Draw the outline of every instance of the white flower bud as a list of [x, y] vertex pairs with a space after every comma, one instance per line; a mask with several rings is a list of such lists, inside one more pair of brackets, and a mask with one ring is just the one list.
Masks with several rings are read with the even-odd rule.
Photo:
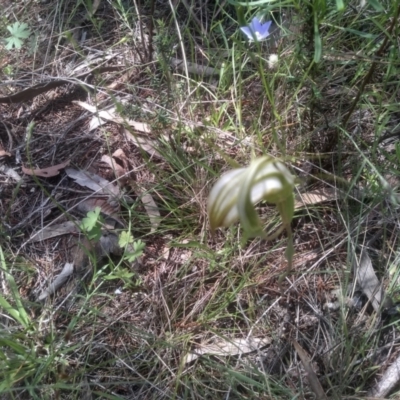
[[268, 61], [268, 65], [269, 69], [276, 69], [278, 66], [279, 59], [277, 54], [271, 54], [269, 57]]

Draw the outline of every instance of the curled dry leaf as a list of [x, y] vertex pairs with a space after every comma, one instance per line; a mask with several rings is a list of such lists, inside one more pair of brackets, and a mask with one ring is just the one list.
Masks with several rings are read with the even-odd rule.
[[29, 175], [33, 175], [43, 177], [53, 177], [59, 175], [60, 170], [64, 168], [69, 165], [70, 161], [71, 160], [68, 160], [64, 162], [56, 165], [45, 168], [37, 169], [25, 168], [27, 167], [22, 166], [22, 170], [25, 174]]
[[115, 174], [118, 179], [118, 183], [122, 186], [126, 184], [128, 180], [129, 163], [127, 158], [125, 154], [122, 149], [117, 149], [112, 155], [112, 157], [105, 155], [102, 156], [101, 161], [105, 163], [111, 167]]
[[101, 159], [101, 161], [105, 163], [111, 167], [111, 168], [115, 173], [118, 178], [119, 178], [124, 175], [125, 175], [126, 172], [124, 168], [115, 161], [114, 159], [107, 155], [103, 155]]
[[120, 161], [127, 172], [128, 169], [129, 171], [129, 162], [127, 157], [122, 149], [117, 149], [112, 155], [113, 158], [116, 159], [120, 160]]
[[201, 356], [204, 355], [224, 356], [225, 357], [239, 355], [245, 355], [258, 350], [270, 344], [271, 340], [268, 338], [259, 338], [249, 337], [251, 338], [229, 339], [225, 339], [210, 343], [206, 343], [200, 344], [197, 348], [186, 355], [184, 363], [188, 363], [195, 360]]

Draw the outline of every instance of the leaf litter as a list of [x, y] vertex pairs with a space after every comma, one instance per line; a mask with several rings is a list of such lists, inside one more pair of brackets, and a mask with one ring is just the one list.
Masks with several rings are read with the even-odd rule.
[[[332, 209], [319, 213], [316, 219], [312, 214], [317, 207], [312, 207], [329, 201], [336, 205], [337, 200], [344, 200], [333, 193], [315, 193], [307, 189], [299, 208], [306, 207], [312, 211], [296, 219], [297, 248], [296, 275], [287, 279], [287, 299], [280, 299], [281, 305], [275, 302], [279, 297], [275, 284], [276, 278], [283, 265], [280, 255], [279, 243], [272, 249], [261, 243], [252, 242], [244, 249], [231, 248], [230, 237], [226, 232], [219, 232], [212, 240], [202, 233], [206, 230], [200, 201], [192, 208], [192, 199], [185, 198], [186, 185], [195, 187], [194, 183], [184, 176], [186, 165], [172, 166], [169, 157], [162, 157], [158, 145], [158, 137], [151, 138], [147, 128], [153, 129], [147, 124], [139, 119], [128, 119], [136, 123], [125, 130], [126, 121], [118, 118], [118, 114], [113, 107], [90, 108], [79, 105], [80, 111], [88, 111], [91, 115], [84, 118], [85, 124], [69, 129], [67, 114], [78, 103], [72, 103], [68, 91], [60, 86], [73, 83], [76, 90], [79, 84], [91, 89], [95, 86], [92, 80], [98, 76], [97, 72], [105, 74], [101, 77], [110, 82], [117, 82], [119, 77], [111, 74], [134, 66], [130, 72], [133, 80], [121, 87], [115, 86], [115, 92], [106, 92], [110, 85], [101, 87], [97, 94], [90, 93], [90, 101], [88, 96], [79, 96], [72, 92], [72, 98], [77, 101], [90, 102], [101, 104], [104, 99], [122, 93], [131, 96], [131, 84], [138, 86], [138, 97], [145, 102], [149, 97], [150, 80], [144, 83], [138, 80], [132, 81], [137, 77], [146, 77], [146, 69], [138, 67], [138, 60], [129, 58], [129, 54], [122, 46], [113, 55], [119, 60], [127, 58], [128, 65], [113, 65], [107, 70], [93, 70], [77, 76], [64, 75], [69, 78], [45, 78], [54, 74], [53, 64], [43, 67], [44, 74], [40, 76], [43, 81], [24, 90], [13, 95], [0, 98], [0, 102], [11, 103], [33, 100], [35, 108], [30, 111], [21, 106], [19, 111], [12, 111], [13, 119], [18, 120], [17, 112], [28, 117], [34, 117], [38, 125], [38, 129], [34, 134], [39, 136], [32, 141], [34, 147], [32, 153], [34, 160], [33, 165], [53, 165], [55, 160], [71, 159], [77, 167], [86, 177], [82, 179], [83, 185], [79, 188], [65, 184], [68, 180], [62, 170], [58, 175], [53, 176], [57, 179], [47, 180], [43, 185], [59, 205], [73, 213], [81, 205], [80, 211], [85, 214], [97, 207], [101, 208], [103, 213], [111, 215], [115, 212], [126, 225], [125, 216], [120, 215], [120, 208], [114, 208], [111, 199], [120, 200], [124, 194], [117, 177], [122, 172], [116, 165], [122, 166], [125, 172], [135, 169], [137, 187], [144, 188], [136, 191], [135, 196], [142, 198], [143, 204], [153, 209], [148, 213], [150, 221], [153, 214], [154, 220], [145, 225], [152, 231], [151, 240], [144, 236], [140, 228], [134, 233], [146, 241], [147, 249], [139, 283], [134, 292], [125, 292], [117, 299], [113, 299], [103, 309], [105, 296], [90, 303], [91, 310], [100, 310], [101, 317], [91, 323], [90, 313], [86, 314], [83, 307], [78, 310], [71, 308], [62, 309], [62, 317], [55, 313], [52, 319], [57, 329], [63, 329], [69, 317], [76, 322], [73, 333], [73, 344], [79, 347], [76, 352], [68, 354], [71, 363], [67, 366], [77, 373], [77, 383], [81, 377], [74, 365], [85, 365], [89, 362], [94, 366], [91, 370], [90, 385], [101, 381], [107, 394], [126, 396], [133, 395], [139, 398], [149, 396], [152, 389], [157, 390], [161, 387], [167, 391], [160, 396], [170, 397], [177, 396], [182, 385], [190, 385], [189, 390], [198, 388], [194, 383], [199, 376], [204, 377], [202, 356], [214, 353], [225, 368], [232, 368], [232, 375], [238, 371], [247, 379], [244, 363], [231, 364], [230, 356], [250, 355], [245, 349], [259, 351], [259, 347], [251, 345], [246, 339], [249, 330], [257, 330], [257, 336], [252, 338], [260, 341], [271, 333], [279, 337], [282, 342], [290, 342], [291, 335], [305, 340], [298, 340], [309, 359], [306, 364], [315, 359], [325, 366], [325, 370], [314, 368], [314, 363], [308, 364], [312, 369], [303, 375], [293, 375], [293, 366], [299, 365], [293, 349], [284, 356], [276, 355], [282, 358], [282, 364], [285, 369], [280, 376], [276, 376], [276, 382], [288, 382], [287, 390], [294, 396], [303, 395], [306, 390], [309, 396], [314, 396], [313, 391], [323, 398], [323, 394], [307, 383], [307, 376], [315, 372], [325, 389], [327, 382], [324, 372], [332, 383], [339, 374], [343, 375], [352, 368], [343, 369], [344, 362], [341, 358], [346, 349], [342, 345], [346, 339], [339, 334], [344, 330], [350, 332], [349, 336], [357, 338], [360, 331], [364, 333], [362, 324], [358, 325], [354, 323], [354, 312], [345, 313], [340, 311], [347, 311], [345, 304], [337, 312], [324, 310], [321, 306], [326, 302], [326, 294], [332, 292], [332, 287], [337, 287], [337, 276], [346, 273], [347, 251], [342, 238], [349, 234], [358, 235], [357, 227], [350, 226], [348, 230], [335, 220], [335, 216]], [[172, 230], [165, 236], [163, 227], [159, 229], [161, 222], [174, 217], [160, 218], [159, 199], [165, 197], [165, 192], [160, 195], [150, 187], [146, 174], [141, 174], [140, 170], [146, 161], [140, 150], [147, 152], [156, 163], [159, 175], [154, 181], [155, 184], [165, 183], [165, 172], [170, 173], [168, 190], [186, 200], [177, 206], [186, 211], [183, 220], [195, 212], [199, 215], [196, 225], [200, 220], [201, 236], [194, 229], [189, 233], [184, 233], [191, 243], [199, 243], [191, 248], [193, 252], [188, 257], [184, 257], [187, 248], [174, 248], [168, 244], [173, 241], [185, 242], [176, 236], [181, 233]], [[36, 263], [35, 268], [40, 272], [40, 276], [52, 276], [56, 270], [60, 270], [60, 281], [67, 275], [70, 267], [60, 268], [67, 261], [71, 264], [71, 259], [66, 260], [72, 253], [70, 243], [76, 233], [69, 233], [67, 229], [64, 235], [51, 237], [51, 231], [44, 231], [42, 238], [47, 243], [37, 242], [30, 246], [31, 257]], [[43, 203], [43, 191], [33, 183], [16, 187], [15, 182], [4, 182], [5, 191], [1, 193], [2, 215], [7, 216], [7, 224], [13, 227], [18, 226], [26, 215]], [[195, 152], [191, 152], [188, 157], [199, 170], [205, 167], [212, 170], [212, 174], [206, 176], [204, 181], [199, 180], [199, 192], [206, 191], [210, 181], [215, 178], [215, 164], [220, 168], [222, 159], [208, 152], [209, 148], [205, 146], [204, 153], [199, 161]], [[227, 123], [227, 137], [220, 135], [215, 146], [232, 158], [241, 160], [241, 145], [247, 145]], [[190, 347], [194, 354], [200, 354], [193, 366], [194, 379], [185, 380], [174, 372], [188, 350], [184, 340], [190, 336]], [[108, 159], [104, 159], [115, 173], [117, 179], [112, 182], [106, 180], [101, 183], [95, 178], [89, 176], [85, 171], [98, 171], [102, 156], [107, 154]], [[51, 211], [45, 210], [38, 212], [39, 218], [23, 225], [29, 236], [29, 231], [39, 232], [41, 226], [49, 223], [59, 210], [53, 207]], [[104, 364], [102, 369], [96, 367], [96, 356], [101, 353], [86, 340], [90, 336], [102, 341], [101, 354], [106, 360], [108, 350], [114, 359], [110, 364]], [[366, 273], [361, 273], [358, 279], [367, 298], [370, 292], [371, 304], [378, 303], [376, 285], [367, 285]], [[225, 390], [223, 381], [219, 375], [221, 368], [215, 368], [210, 364], [206, 364], [208, 374], [212, 375], [214, 381], [209, 384], [214, 388]], [[72, 71], [81, 60], [80, 55], [66, 45], [67, 52], [63, 54], [63, 62], [70, 62]], [[197, 340], [212, 331], [217, 330], [223, 336], [235, 335], [235, 339], [216, 339], [212, 342], [206, 341], [199, 345]], [[286, 326], [286, 333], [281, 333], [278, 328], [283, 318], [280, 309], [285, 307], [287, 302], [288, 314], [292, 314], [292, 319]], [[248, 104], [252, 113], [261, 100], [249, 90], [249, 94], [243, 103], [244, 108]], [[140, 371], [140, 379], [150, 383], [152, 388], [146, 392], [138, 385], [138, 391], [132, 385], [133, 380], [138, 379], [135, 371]], [[287, 132], [289, 146], [294, 139], [291, 134], [299, 136], [300, 126], [295, 122], [292, 129], [289, 125], [283, 127]], [[194, 65], [195, 69], [187, 70], [190, 73], [207, 75], [208, 71], [198, 67], [208, 64], [206, 60]], [[188, 95], [177, 107], [183, 114], [190, 105], [193, 98]], [[117, 160], [112, 151], [117, 148], [124, 149], [128, 164], [124, 165], [123, 158]], [[171, 137], [178, 132], [168, 126], [156, 135]], [[303, 125], [302, 114], [295, 112], [291, 116], [290, 112], [284, 117], [290, 122], [299, 119]], [[96, 16], [112, 3], [106, 2], [96, 2]], [[185, 153], [185, 146], [177, 142], [168, 151], [172, 151]], [[357, 122], [360, 131], [368, 127], [360, 112]], [[322, 135], [313, 144], [317, 146], [330, 136], [327, 128]], [[361, 221], [361, 229], [366, 232], [374, 229], [374, 224]], [[183, 117], [192, 120], [193, 126], [204, 117], [188, 114]], [[203, 137], [210, 137], [207, 125], [210, 121], [204, 121], [201, 128]], [[152, 368], [160, 359], [164, 365], [155, 375]], [[87, 127], [95, 119], [102, 122], [90, 132]], [[160, 260], [165, 249], [169, 249], [167, 259], [160, 266]], [[361, 355], [352, 353], [353, 357], [360, 362], [369, 362]], [[178, 327], [185, 330], [183, 335], [175, 328], [181, 319], [186, 322]], [[280, 94], [287, 100], [284, 85], [279, 85]], [[90, 52], [82, 36], [77, 42]], [[54, 286], [49, 288], [46, 300], [53, 297]], [[109, 376], [118, 376], [120, 380], [117, 387]], [[25, 158], [23, 143], [20, 139], [17, 144]], [[16, 138], [22, 138], [23, 134], [17, 126]], [[89, 195], [80, 188], [90, 188], [94, 192]], [[185, 62], [177, 66], [186, 74]], [[306, 93], [300, 101], [307, 105], [308, 99]], [[46, 108], [47, 95], [51, 102], [51, 108]], [[336, 102], [328, 97], [330, 109]], [[63, 104], [67, 100], [68, 107], [56, 103], [59, 98]], [[322, 149], [318, 147], [321, 153], [330, 152], [330, 148]], [[47, 117], [49, 123], [44, 129], [42, 123]], [[375, 310], [366, 312], [368, 317], [376, 314]], [[390, 245], [394, 247], [395, 233], [390, 240]], [[175, 82], [183, 85], [190, 84], [184, 80]], [[392, 235], [390, 222], [384, 221]], [[248, 129], [247, 121], [243, 119], [243, 128]], [[151, 193], [151, 198], [141, 197], [145, 193]], [[232, 104], [232, 98], [228, 96], [226, 103]], [[175, 115], [175, 122], [181, 119], [181, 115]], [[262, 211], [268, 214], [268, 207], [264, 206]], [[84, 184], [91, 180], [98, 185]], [[241, 384], [240, 389], [246, 390], [246, 384]], [[83, 114], [73, 115], [72, 121]], [[194, 6], [189, 12], [197, 14]], [[243, 280], [248, 278], [246, 285], [242, 286]], [[321, 110], [325, 111], [325, 105], [321, 103]], [[179, 79], [178, 74], [174, 74], [173, 79]], [[221, 70], [209, 70], [210, 74]], [[129, 364], [133, 358], [137, 364]], [[80, 252], [79, 259], [86, 257]], [[106, 110], [100, 117], [96, 114]], [[193, 129], [188, 136], [196, 134]], [[322, 93], [321, 100], [325, 97], [327, 93]], [[215, 127], [211, 126], [209, 130], [214, 132]], [[23, 126], [24, 119], [18, 119]], [[250, 145], [257, 148], [257, 142]], [[137, 228], [135, 219], [131, 222]], [[377, 267], [372, 259], [373, 269]], [[111, 61], [100, 55], [106, 62]], [[174, 180], [174, 176], [178, 176], [180, 180]], [[232, 296], [227, 301], [224, 296]], [[169, 392], [169, 387], [174, 387], [173, 391]], [[228, 145], [228, 136], [232, 139]], [[104, 198], [95, 198], [96, 194]], [[23, 287], [20, 293], [26, 293]], [[124, 368], [127, 362], [130, 368]], [[99, 320], [104, 317], [104, 324]], [[347, 324], [344, 328], [339, 324]], [[209, 99], [203, 98], [208, 104]], [[32, 75], [32, 81], [37, 79]], [[63, 119], [57, 119], [61, 114]], [[103, 126], [108, 121], [107, 128]], [[221, 129], [226, 127], [221, 123]], [[50, 256], [55, 256], [49, 262]], [[340, 383], [335, 387], [340, 389]], [[224, 396], [230, 396], [227, 391]], [[7, 146], [8, 150], [14, 146]], [[153, 212], [158, 208], [158, 213]], [[53, 232], [58, 232], [56, 227]], [[46, 96], [41, 95], [46, 92]]]

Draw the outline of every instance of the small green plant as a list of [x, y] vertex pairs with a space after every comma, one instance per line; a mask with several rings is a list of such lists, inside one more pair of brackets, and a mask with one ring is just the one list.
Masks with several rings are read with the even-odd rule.
[[31, 32], [26, 23], [15, 22], [14, 24], [7, 26], [7, 30], [10, 32], [11, 36], [7, 38], [5, 38], [6, 42], [7, 42], [6, 47], [7, 50], [11, 50], [15, 47], [16, 49], [20, 49], [22, 46], [24, 42], [24, 40], [28, 38], [31, 34]]
[[131, 263], [138, 259], [143, 253], [144, 247], [145, 249], [145, 245], [140, 239], [135, 242], [132, 235], [128, 231], [124, 231], [120, 233], [119, 242], [119, 246], [126, 249], [123, 259]]
[[[145, 244], [140, 240], [135, 241], [131, 233], [127, 231], [122, 231], [119, 237], [119, 245], [121, 248], [125, 248], [125, 252], [123, 256], [123, 260], [131, 263], [138, 259], [142, 255]], [[140, 279], [133, 280], [135, 273], [131, 271], [127, 268], [124, 268], [119, 265], [114, 268], [114, 270], [110, 273], [102, 277], [106, 280], [122, 280], [124, 283], [124, 288], [128, 288], [134, 286], [140, 285]]]
[[100, 215], [100, 211], [101, 211], [100, 207], [96, 207], [94, 210], [87, 213], [87, 217], [83, 218], [80, 227], [82, 231], [86, 233], [89, 239], [92, 240], [98, 241], [102, 235], [101, 228], [103, 221], [102, 217]]

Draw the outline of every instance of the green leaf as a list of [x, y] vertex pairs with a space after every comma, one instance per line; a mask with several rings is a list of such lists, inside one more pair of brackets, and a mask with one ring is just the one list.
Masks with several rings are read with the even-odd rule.
[[143, 251], [145, 247], [145, 244], [140, 240], [139, 240], [133, 243], [133, 252], [131, 251], [126, 253], [125, 255], [125, 259], [129, 262], [133, 262], [143, 254]]
[[23, 44], [23, 40], [21, 39], [25, 39], [29, 37], [31, 33], [26, 23], [15, 22], [15, 23], [9, 26], [7, 26], [7, 30], [10, 32], [11, 36], [5, 39], [7, 43], [6, 48], [7, 50], [11, 50], [14, 46], [17, 50], [21, 48]]
[[89, 211], [87, 214], [87, 217], [83, 218], [81, 223], [80, 226], [81, 230], [87, 233], [89, 239], [92, 240], [98, 241], [100, 238], [102, 234], [101, 229], [101, 227], [99, 223], [101, 221], [100, 212], [101, 211], [100, 207], [96, 207], [93, 211]]
[[319, 31], [317, 22], [315, 22], [314, 29], [314, 62], [317, 63], [321, 60], [322, 52], [322, 42], [321, 37]]
[[127, 246], [132, 243], [133, 243], [133, 237], [130, 232], [126, 231], [122, 231], [120, 234], [118, 243], [121, 248], [123, 248]]
[[338, 11], [343, 11], [345, 7], [344, 4], [343, 0], [336, 0], [336, 6]]
[[28, 329], [30, 322], [29, 317], [23, 306], [19, 292], [14, 279], [12, 275], [7, 271], [5, 259], [4, 254], [0, 246], [0, 265], [2, 270], [5, 271], [7, 283], [8, 283], [15, 302], [15, 307], [11, 306], [9, 302], [2, 296], [0, 294], [0, 306], [11, 316], [15, 319], [23, 326]]
[[98, 223], [100, 212], [101, 211], [100, 207], [96, 207], [95, 210], [87, 212], [87, 217], [83, 218], [83, 219], [80, 226], [82, 230], [89, 232], [95, 228], [97, 223]]
[[376, 0], [367, 0], [370, 6], [371, 5], [376, 11], [380, 12], [383, 12], [384, 10], [383, 6]]

